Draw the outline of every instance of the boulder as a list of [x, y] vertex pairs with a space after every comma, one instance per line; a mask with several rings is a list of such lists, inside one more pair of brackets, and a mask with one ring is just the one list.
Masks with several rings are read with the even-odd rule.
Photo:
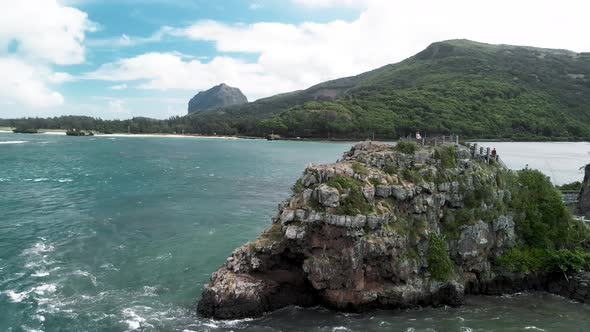
[[325, 184], [321, 184], [316, 190], [316, 194], [319, 203], [325, 207], [339, 207], [339, 197], [340, 195], [338, 190]]

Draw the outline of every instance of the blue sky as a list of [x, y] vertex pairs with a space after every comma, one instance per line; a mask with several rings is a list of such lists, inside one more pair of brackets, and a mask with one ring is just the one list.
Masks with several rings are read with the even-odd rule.
[[451, 0], [447, 1], [347, 0], [84, 0], [0, 0], [0, 117], [49, 116], [68, 114], [87, 115], [104, 118], [127, 118], [138, 115], [159, 118], [185, 114], [188, 100], [199, 91], [222, 82], [238, 87], [252, 100], [307, 87], [326, 80], [360, 73], [411, 56], [435, 41], [457, 38], [466, 38], [484, 42], [525, 45], [586, 51], [590, 50], [590, 41], [584, 33], [590, 29], [586, 15], [590, 10], [590, 5], [581, 0], [511, 2], [507, 0], [485, 1]]

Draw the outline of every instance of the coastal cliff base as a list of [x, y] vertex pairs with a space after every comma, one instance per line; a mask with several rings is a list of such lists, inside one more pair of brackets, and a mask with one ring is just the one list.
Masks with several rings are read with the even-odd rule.
[[[393, 146], [371, 142], [364, 142], [356, 145], [336, 163], [308, 167], [294, 186], [292, 197], [279, 205], [279, 210], [270, 227], [255, 240], [236, 249], [206, 285], [197, 310], [203, 316], [227, 319], [257, 316], [288, 305], [309, 306], [319, 305], [343, 311], [361, 311], [374, 308], [408, 308], [420, 306], [461, 305], [466, 294], [482, 294], [495, 295], [530, 290], [549, 291], [583, 301], [588, 300], [588, 274], [572, 274], [533, 271], [539, 259], [531, 263], [521, 258], [533, 254], [519, 246], [517, 221], [527, 220], [519, 209], [522, 197], [533, 199], [528, 192], [521, 193], [514, 174], [497, 164], [484, 162], [465, 147], [458, 145], [421, 149], [411, 144]], [[532, 174], [532, 178], [546, 180], [545, 176]], [[561, 227], [569, 231], [567, 222]], [[554, 198], [561, 204], [559, 194]]]

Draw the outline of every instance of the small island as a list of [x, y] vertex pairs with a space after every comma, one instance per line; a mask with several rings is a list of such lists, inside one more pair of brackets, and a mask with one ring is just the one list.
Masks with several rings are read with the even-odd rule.
[[361, 311], [375, 308], [390, 309], [437, 305], [461, 305], [468, 294], [498, 295], [529, 290], [548, 291], [583, 302], [590, 301], [590, 274], [586, 273], [590, 257], [587, 251], [590, 230], [584, 223], [575, 219], [563, 203], [560, 193], [541, 172], [534, 170], [510, 171], [500, 163], [480, 155], [476, 149], [457, 144], [423, 148], [412, 142], [400, 142], [395, 146], [367, 141], [357, 144], [335, 164], [309, 165], [293, 187], [293, 196], [280, 205], [270, 227], [252, 241], [236, 249], [205, 286], [198, 308], [200, 315], [222, 319], [231, 319], [255, 316], [290, 305], [306, 307], [320, 305], [344, 311]]
[[24, 126], [17, 126], [16, 128], [12, 130], [13, 132], [13, 133], [32, 134], [36, 134], [38, 133], [38, 129], [30, 127]]
[[94, 136], [94, 134], [90, 131], [82, 131], [74, 129], [70, 129], [65, 132], [67, 136]]

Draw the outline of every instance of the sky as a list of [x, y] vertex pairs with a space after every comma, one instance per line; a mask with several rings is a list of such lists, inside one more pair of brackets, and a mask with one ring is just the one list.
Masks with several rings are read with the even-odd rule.
[[354, 75], [391, 63], [398, 62], [424, 49], [432, 42], [461, 38], [496, 44], [508, 44], [567, 49], [579, 52], [590, 52], [590, 1], [584, 0], [444, 0], [110, 0], [0, 0], [0, 119], [30, 116], [87, 115], [106, 119], [124, 119], [136, 116], [160, 118], [186, 114], [188, 100], [198, 92], [223, 82], [241, 89], [250, 101], [276, 94], [305, 88], [327, 80]]

